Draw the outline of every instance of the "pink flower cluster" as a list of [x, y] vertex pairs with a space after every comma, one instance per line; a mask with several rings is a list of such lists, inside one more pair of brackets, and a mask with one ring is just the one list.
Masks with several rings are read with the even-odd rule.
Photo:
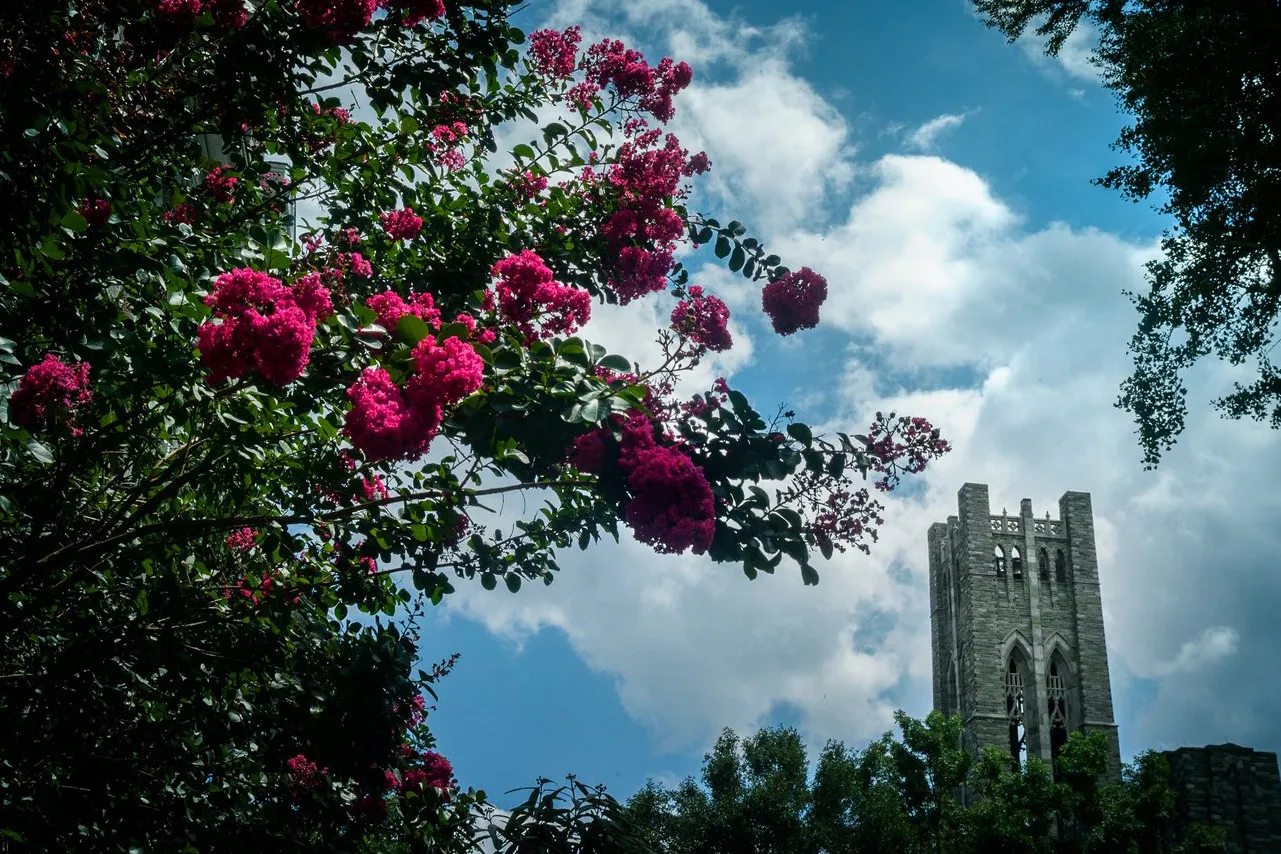
[[[729, 399], [730, 389], [726, 380], [722, 377], [716, 379], [712, 390], [695, 396], [688, 401], [680, 404], [678, 408], [681, 415], [685, 418], [703, 417], [715, 407], [723, 406]], [[775, 435], [779, 437], [778, 441], [782, 441], [782, 434], [771, 434], [771, 438]]]
[[377, 324], [389, 333], [394, 334], [399, 320], [406, 315], [417, 317], [434, 329], [439, 329], [441, 314], [434, 304], [434, 299], [430, 293], [420, 292], [411, 293], [408, 303], [397, 293], [391, 289], [367, 298], [366, 303], [376, 314]]
[[158, 0], [156, 7], [156, 12], [171, 24], [190, 26], [201, 11], [201, 0]]
[[495, 289], [499, 314], [505, 322], [513, 325], [523, 333], [527, 340], [542, 339], [559, 334], [571, 334], [590, 319], [590, 295], [585, 291], [563, 285], [553, 280], [553, 274], [539, 255], [528, 249], [520, 253], [500, 260], [492, 268], [492, 275], [498, 280]]
[[877, 514], [883, 509], [879, 503], [872, 500], [867, 489], [863, 488], [852, 492], [842, 489], [832, 491], [820, 506], [809, 528], [820, 544], [824, 543], [843, 554], [851, 544], [864, 553], [870, 553], [870, 546], [861, 539], [866, 532], [875, 540], [877, 536], [876, 526], [883, 524], [884, 520]]
[[156, 7], [157, 13], [174, 25], [190, 27], [202, 11], [207, 11], [214, 17], [215, 25], [221, 29], [237, 29], [244, 26], [249, 18], [242, 0], [179, 0], [158, 0]]
[[203, 183], [204, 192], [217, 202], [230, 204], [235, 202], [235, 187], [238, 182], [236, 177], [224, 174], [225, 166], [218, 166], [205, 177]]
[[[255, 607], [263, 603], [280, 582], [280, 573], [275, 570], [264, 575], [256, 585], [248, 576], [244, 576], [234, 587], [223, 588], [222, 595], [225, 601], [237, 600], [242, 602], [246, 600]], [[300, 596], [294, 595], [287, 598], [291, 604], [296, 605], [300, 602]]]
[[257, 537], [257, 532], [247, 526], [234, 532], [227, 537], [225, 542], [228, 547], [234, 550], [243, 551], [247, 551], [255, 546]]
[[455, 121], [435, 126], [430, 133], [431, 138], [427, 142], [427, 146], [434, 155], [437, 163], [451, 170], [456, 171], [463, 168], [465, 164], [465, 159], [459, 147], [463, 140], [470, 132], [468, 125], [461, 121]]
[[457, 403], [479, 389], [483, 381], [484, 362], [472, 345], [457, 337], [450, 337], [439, 343], [434, 337], [429, 336], [417, 344], [413, 351], [415, 372], [405, 383], [405, 397], [411, 407], [442, 409]]
[[369, 501], [388, 498], [389, 492], [384, 482], [381, 477], [373, 474], [372, 478], [364, 478], [361, 482], [361, 488], [364, 500]]
[[72, 435], [79, 436], [84, 432], [74, 424], [74, 409], [92, 401], [93, 396], [88, 386], [89, 363], [82, 362], [66, 363], [52, 353], [47, 353], [40, 362], [30, 367], [24, 374], [9, 400], [10, 417], [13, 423], [31, 430], [46, 428], [58, 423], [70, 426]]
[[[440, 342], [430, 335], [418, 342], [412, 353], [414, 370], [402, 389], [382, 367], [368, 367], [346, 393], [353, 406], [346, 415], [345, 430], [353, 445], [370, 460], [415, 459], [424, 453], [439, 429], [444, 409], [457, 403], [479, 389], [483, 381], [484, 362], [472, 345], [456, 336]], [[381, 304], [380, 321], [386, 319], [393, 329], [401, 314], [411, 311], [416, 306], [400, 301], [399, 308], [386, 298]], [[432, 314], [418, 314], [432, 326], [439, 328], [439, 316], [429, 300], [414, 299], [417, 306], [429, 309]]]
[[548, 187], [548, 179], [542, 175], [537, 175], [531, 171], [513, 174], [509, 181], [509, 185], [514, 193], [521, 198], [527, 200], [534, 198]]
[[415, 215], [411, 206], [400, 210], [380, 214], [380, 220], [386, 233], [395, 240], [413, 240], [420, 232], [424, 221]]
[[305, 25], [310, 28], [323, 31], [333, 44], [347, 44], [353, 41], [358, 32], [369, 26], [376, 7], [376, 0], [296, 0], [296, 7]]
[[345, 418], [345, 431], [356, 448], [372, 461], [399, 459], [416, 459], [425, 452], [440, 426], [441, 413], [434, 409], [421, 410], [409, 406], [401, 389], [386, 370], [380, 367], [369, 367], [354, 384], [346, 392], [352, 406]]
[[561, 79], [571, 77], [577, 66], [577, 50], [581, 40], [581, 29], [577, 26], [572, 26], [562, 32], [546, 29], [537, 30], [530, 35], [530, 55], [535, 72], [545, 76]]
[[318, 274], [305, 275], [292, 289], [264, 273], [242, 268], [218, 276], [213, 292], [204, 299], [220, 322], [207, 321], [198, 330], [197, 343], [203, 360], [211, 372], [210, 381], [216, 384], [228, 379], [238, 379], [255, 370], [275, 385], [284, 385], [299, 377], [308, 363], [317, 323], [333, 312], [328, 290], [322, 285]]
[[688, 290], [688, 299], [680, 301], [673, 310], [671, 317], [671, 328], [680, 335], [709, 350], [723, 351], [732, 348], [732, 337], [728, 329], [729, 310], [723, 301], [713, 295], [705, 295], [701, 286], [691, 286]]
[[827, 284], [824, 278], [807, 267], [803, 267], [796, 271], [790, 272], [765, 286], [762, 295], [763, 310], [770, 317], [775, 333], [786, 336], [799, 330], [813, 328], [819, 323], [819, 309], [827, 296]]
[[359, 253], [351, 252], [353, 253], [338, 253], [338, 261], [340, 268], [344, 271], [348, 271], [357, 276], [363, 278], [372, 278], [373, 272], [371, 264]]
[[416, 694], [411, 700], [407, 711], [398, 703], [393, 706], [393, 713], [402, 716], [407, 727], [416, 727], [426, 719], [427, 705], [425, 700], [420, 694]]
[[224, 29], [238, 29], [244, 26], [248, 21], [248, 15], [243, 0], [207, 0], [206, 8], [213, 16], [217, 27]]
[[593, 99], [600, 90], [612, 84], [618, 96], [624, 100], [636, 98], [640, 108], [648, 112], [661, 122], [670, 121], [674, 114], [673, 97], [692, 82], [692, 69], [686, 62], [675, 63], [669, 58], [662, 59], [657, 67], [649, 66], [640, 52], [625, 47], [621, 41], [607, 39], [589, 48], [581, 64], [587, 76], [584, 82], [572, 87], [568, 95], [570, 103], [584, 110], [589, 109]]
[[85, 219], [89, 228], [96, 229], [106, 226], [110, 218], [112, 211], [111, 203], [104, 199], [84, 199], [78, 209], [78, 213]]
[[646, 415], [635, 410], [625, 419], [613, 415], [613, 424], [621, 431], [621, 438], [615, 442], [611, 430], [599, 428], [577, 439], [568, 460], [582, 471], [608, 476], [615, 464], [624, 481], [629, 497], [624, 506], [624, 518], [638, 540], [650, 544], [659, 553], [682, 553], [687, 550], [700, 555], [709, 548], [715, 529], [715, 502], [710, 486], [701, 468], [679, 449], [656, 441], [654, 426]]
[[[336, 120], [336, 128], [332, 125], [311, 127], [308, 131], [309, 140], [308, 145], [312, 152], [318, 152], [333, 146], [337, 140], [338, 129], [351, 122], [351, 115], [346, 109], [339, 107], [324, 108], [318, 103], [312, 103], [312, 110], [316, 116], [332, 118]], [[287, 185], [288, 181], [283, 181]]]
[[619, 148], [617, 161], [606, 174], [607, 183], [616, 194], [619, 207], [601, 228], [609, 248], [616, 255], [611, 265], [611, 281], [622, 305], [649, 293], [665, 290], [676, 244], [684, 232], [684, 222], [678, 213], [667, 206], [667, 199], [683, 197], [680, 182], [706, 168], [706, 156], [695, 163], [672, 134], [664, 136], [659, 129], [647, 129], [642, 119], [631, 119], [624, 125], [628, 139]]
[[421, 767], [408, 770], [403, 773], [399, 785], [400, 792], [419, 791], [428, 788], [434, 788], [447, 791], [451, 788], [453, 772], [450, 762], [442, 755], [433, 751], [425, 751], [421, 757]]
[[304, 789], [316, 789], [324, 783], [324, 776], [328, 774], [328, 769], [319, 767], [301, 753], [287, 760], [286, 766], [292, 782], [296, 787]]
[[162, 218], [166, 223], [174, 225], [182, 223], [190, 224], [194, 221], [196, 213], [196, 208], [190, 201], [179, 204], [173, 209], [162, 212]]
[[868, 429], [868, 453], [874, 458], [873, 469], [883, 476], [874, 484], [878, 490], [889, 492], [896, 488], [902, 473], [916, 474], [924, 471], [929, 461], [940, 457], [951, 450], [950, 443], [940, 438], [940, 431], [924, 418], [903, 416], [898, 418], [897, 423], [890, 423], [894, 416], [893, 412], [887, 417], [878, 412], [875, 421]]
[[443, 0], [378, 0], [378, 8], [402, 12], [401, 22], [404, 26], [413, 27], [425, 20], [434, 20], [443, 16], [446, 11]]

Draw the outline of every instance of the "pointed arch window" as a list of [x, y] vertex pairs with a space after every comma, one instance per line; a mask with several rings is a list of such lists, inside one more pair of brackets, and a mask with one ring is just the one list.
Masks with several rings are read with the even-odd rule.
[[1013, 653], [1008, 661], [1005, 678], [1009, 748], [1012, 759], [1016, 767], [1021, 767], [1026, 759], [1027, 750], [1026, 715], [1024, 685], [1022, 673]]
[[1018, 547], [1014, 546], [1011, 550], [1011, 572], [1014, 579], [1021, 579], [1023, 570], [1022, 560], [1020, 551]]
[[1038, 572], [1040, 581], [1049, 581], [1049, 561], [1046, 549], [1040, 548], [1038, 555]]
[[1004, 577], [1005, 573], [1005, 552], [1001, 546], [997, 545], [994, 549], [994, 566], [997, 577]]
[[1056, 550], [1055, 567], [1055, 578], [1056, 582], [1063, 583], [1067, 582], [1067, 573], [1065, 556], [1062, 550]]
[[1057, 760], [1068, 739], [1068, 723], [1066, 677], [1066, 665], [1062, 663], [1056, 654], [1050, 661], [1047, 679], [1047, 707], [1049, 714], [1051, 758]]

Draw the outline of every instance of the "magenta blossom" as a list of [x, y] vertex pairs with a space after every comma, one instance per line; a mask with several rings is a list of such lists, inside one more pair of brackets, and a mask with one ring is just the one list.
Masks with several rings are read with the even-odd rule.
[[387, 234], [396, 240], [411, 240], [417, 236], [422, 229], [423, 220], [415, 215], [412, 208], [406, 208], [401, 210], [385, 213], [380, 216], [380, 220]]
[[31, 430], [46, 428], [56, 423], [62, 423], [71, 426], [73, 435], [81, 435], [82, 431], [74, 426], [73, 410], [92, 401], [93, 396], [88, 387], [89, 364], [84, 362], [65, 363], [53, 353], [47, 353], [42, 360], [27, 370], [9, 400], [10, 418], [14, 423]]
[[771, 319], [775, 333], [786, 336], [802, 329], [814, 328], [819, 323], [819, 309], [827, 295], [827, 284], [824, 278], [806, 266], [796, 271], [790, 272], [765, 286], [762, 295], [763, 310]]
[[689, 298], [678, 303], [671, 314], [671, 329], [699, 345], [713, 351], [723, 351], [732, 348], [732, 337], [727, 327], [729, 316], [728, 306], [716, 296], [705, 295], [701, 286], [691, 286], [688, 290]]

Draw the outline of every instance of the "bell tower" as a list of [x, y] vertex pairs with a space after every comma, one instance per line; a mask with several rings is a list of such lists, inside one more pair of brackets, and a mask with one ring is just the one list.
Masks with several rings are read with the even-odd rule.
[[959, 514], [931, 526], [928, 533], [934, 708], [962, 718], [965, 745], [974, 752], [991, 744], [1021, 763], [1031, 756], [1052, 763], [1071, 731], [1103, 731], [1110, 745], [1108, 779], [1120, 779], [1120, 752], [1112, 704], [1090, 494], [1067, 491], [1059, 501], [1058, 518], [1035, 519], [1030, 499], [1023, 499], [1017, 515], [992, 515], [987, 485], [967, 483], [959, 490]]

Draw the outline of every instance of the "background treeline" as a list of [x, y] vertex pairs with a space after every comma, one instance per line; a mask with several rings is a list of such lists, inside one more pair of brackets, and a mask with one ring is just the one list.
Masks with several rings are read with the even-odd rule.
[[625, 816], [642, 847], [663, 854], [916, 854], [1011, 854], [1065, 852], [1097, 854], [1204, 854], [1227, 851], [1221, 831], [1195, 826], [1179, 834], [1168, 763], [1160, 753], [1147, 751], [1125, 766], [1119, 783], [1099, 784], [1106, 762], [1106, 740], [1099, 734], [1073, 734], [1057, 762], [1057, 771], [1035, 758], [1015, 769], [1007, 756], [992, 748], [976, 760], [960, 747], [961, 721], [935, 712], [922, 722], [896, 713], [899, 734], [889, 733], [859, 751], [832, 740], [823, 748], [812, 770], [800, 733], [789, 727], [766, 728], [745, 739], [726, 728], [705, 760], [701, 776], [670, 789], [652, 781], [626, 803]]

